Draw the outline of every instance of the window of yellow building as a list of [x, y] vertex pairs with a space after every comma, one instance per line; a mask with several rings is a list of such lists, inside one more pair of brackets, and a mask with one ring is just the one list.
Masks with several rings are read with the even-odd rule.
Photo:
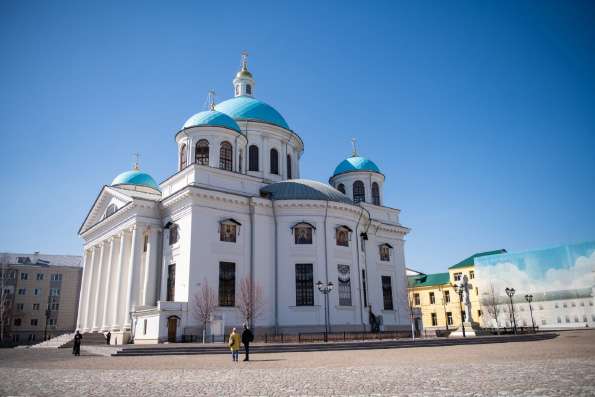
[[431, 313], [431, 320], [432, 326], [437, 326], [437, 317], [436, 313]]
[[414, 293], [413, 297], [414, 299], [414, 305], [420, 305], [420, 297], [419, 293]]
[[434, 292], [430, 292], [429, 295], [430, 304], [435, 304], [435, 297]]

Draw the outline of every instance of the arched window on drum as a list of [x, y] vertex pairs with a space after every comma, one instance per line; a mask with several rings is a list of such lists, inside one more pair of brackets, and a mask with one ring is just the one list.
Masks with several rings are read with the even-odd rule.
[[372, 185], [372, 201], [374, 205], [380, 206], [380, 195], [379, 186], [377, 182], [373, 182]]
[[363, 182], [358, 180], [353, 183], [353, 199], [354, 203], [365, 202], [365, 188]]
[[225, 141], [221, 143], [220, 150], [220, 169], [229, 171], [233, 171], [233, 151], [232, 146], [229, 142]]
[[205, 139], [200, 139], [196, 145], [195, 156], [195, 162], [200, 165], [209, 165], [209, 142]]

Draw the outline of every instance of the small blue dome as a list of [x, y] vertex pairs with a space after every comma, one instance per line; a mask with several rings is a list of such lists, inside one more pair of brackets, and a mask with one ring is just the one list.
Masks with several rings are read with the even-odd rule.
[[239, 96], [220, 103], [215, 107], [216, 110], [224, 113], [235, 119], [260, 121], [276, 125], [289, 130], [290, 129], [287, 123], [281, 114], [271, 106], [259, 100], [246, 96]]
[[188, 119], [183, 126], [183, 129], [192, 127], [205, 126], [214, 126], [228, 128], [236, 131], [241, 133], [241, 130], [237, 123], [230, 117], [226, 114], [212, 110], [197, 113]]
[[382, 173], [378, 167], [375, 163], [368, 159], [360, 156], [354, 156], [356, 157], [351, 157], [344, 160], [337, 166], [334, 172], [333, 176], [349, 172], [362, 171], [367, 171], [371, 172]]
[[134, 185], [148, 187], [160, 191], [160, 189], [158, 185], [152, 177], [148, 174], [139, 170], [131, 170], [122, 173], [117, 176], [112, 182], [111, 186], [126, 185]]

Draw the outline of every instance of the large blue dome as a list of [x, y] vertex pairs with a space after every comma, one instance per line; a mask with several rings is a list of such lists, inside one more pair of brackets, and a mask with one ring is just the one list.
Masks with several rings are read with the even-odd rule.
[[259, 100], [246, 96], [239, 96], [220, 103], [215, 107], [216, 110], [224, 113], [236, 120], [250, 120], [264, 122], [279, 126], [289, 130], [290, 129], [287, 123], [281, 114], [275, 109], [269, 105]]
[[188, 119], [183, 126], [183, 129], [188, 128], [202, 126], [214, 126], [228, 128], [236, 131], [241, 133], [241, 130], [237, 123], [229, 116], [226, 114], [218, 111], [210, 110], [197, 113]]
[[382, 173], [378, 167], [375, 163], [368, 159], [363, 157], [357, 156], [353, 156], [342, 161], [336, 168], [333, 175], [334, 176], [348, 172], [365, 171], [380, 173]]
[[152, 177], [148, 174], [139, 170], [131, 170], [122, 173], [117, 176], [112, 182], [111, 186], [128, 185], [132, 185], [148, 187], [156, 190], [161, 191], [158, 185]]

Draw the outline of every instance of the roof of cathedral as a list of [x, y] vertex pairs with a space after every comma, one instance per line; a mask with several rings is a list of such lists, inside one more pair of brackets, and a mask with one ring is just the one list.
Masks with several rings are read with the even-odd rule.
[[187, 120], [183, 126], [183, 129], [192, 127], [205, 126], [213, 126], [222, 127], [234, 130], [241, 133], [241, 130], [237, 123], [231, 117], [224, 113], [217, 111], [213, 110], [209, 110], [200, 112], [192, 116]]
[[358, 156], [352, 156], [342, 161], [336, 168], [334, 172], [333, 176], [349, 172], [362, 171], [368, 171], [372, 172], [381, 173], [381, 172], [377, 165], [372, 161], [364, 157]]
[[143, 186], [148, 187], [160, 191], [160, 189], [158, 185], [152, 177], [148, 174], [144, 172], [137, 169], [132, 169], [134, 170], [127, 171], [120, 174], [112, 181], [112, 186], [127, 185], [132, 185]]
[[332, 201], [353, 204], [351, 199], [331, 186], [317, 181], [302, 179], [291, 179], [270, 184], [260, 189], [261, 193], [267, 193], [271, 195], [273, 200], [315, 200]]
[[215, 106], [215, 110], [222, 112], [237, 120], [250, 120], [264, 122], [276, 125], [289, 130], [290, 129], [287, 123], [281, 114], [271, 106], [264, 102], [248, 96], [239, 96], [227, 100], [220, 103]]
[[463, 268], [465, 267], [474, 266], [474, 259], [478, 257], [507, 253], [508, 252], [504, 249], [500, 249], [500, 250], [491, 251], [479, 253], [477, 253], [452, 266], [449, 267], [449, 269]]

